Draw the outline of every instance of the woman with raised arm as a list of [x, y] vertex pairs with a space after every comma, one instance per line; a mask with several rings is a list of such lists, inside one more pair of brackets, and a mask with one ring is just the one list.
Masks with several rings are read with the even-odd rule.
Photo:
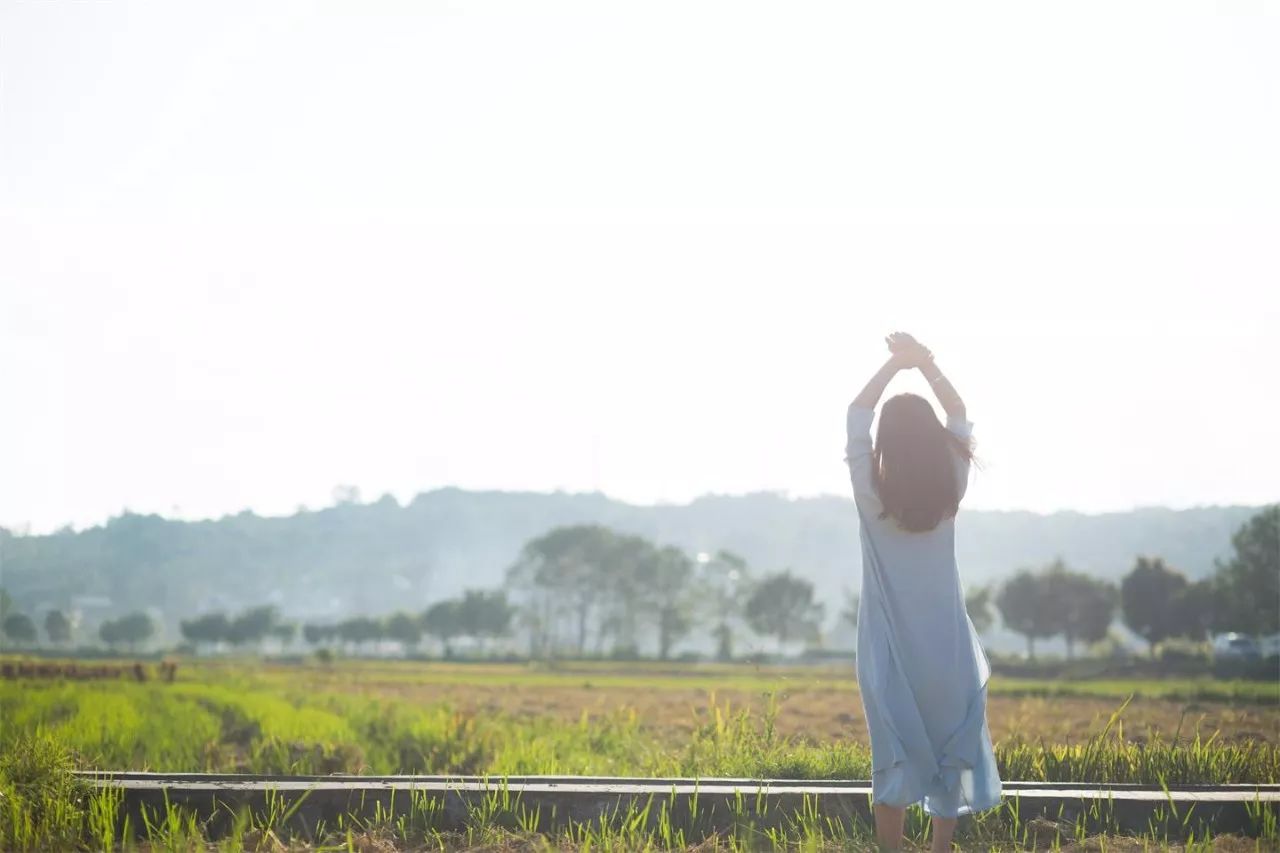
[[[932, 851], [949, 850], [958, 817], [997, 806], [1002, 792], [985, 715], [989, 663], [967, 612], [955, 557], [954, 520], [967, 483], [972, 458], [971, 431], [963, 401], [937, 367], [929, 350], [902, 332], [886, 337], [891, 355], [850, 405], [847, 417], [847, 457], [859, 519], [862, 548], [862, 587], [857, 626], [857, 677], [871, 741], [876, 835], [882, 849], [900, 849], [906, 806], [919, 802], [932, 818]], [[915, 394], [897, 394], [882, 405], [874, 445], [870, 436], [875, 407], [892, 377], [903, 369], [918, 369], [925, 376], [948, 417], [944, 426], [927, 400]]]

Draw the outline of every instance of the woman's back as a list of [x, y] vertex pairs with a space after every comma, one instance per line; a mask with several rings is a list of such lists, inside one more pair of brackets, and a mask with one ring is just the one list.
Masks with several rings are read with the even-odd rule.
[[[900, 805], [921, 801], [930, 815], [952, 817], [992, 807], [999, 801], [1000, 787], [985, 716], [985, 694], [990, 668], [964, 604], [964, 597], [955, 557], [955, 508], [966, 489], [971, 455], [968, 451], [971, 427], [962, 409], [953, 411], [946, 424], [946, 442], [927, 424], [917, 426], [920, 436], [950, 450], [929, 456], [933, 464], [951, 468], [926, 472], [924, 477], [878, 452], [871, 439], [874, 401], [866, 391], [848, 408], [846, 453], [860, 524], [862, 551], [862, 590], [859, 610], [857, 672], [873, 752], [873, 797], [877, 803]], [[893, 495], [905, 497], [893, 509], [925, 507], [904, 522], [881, 500], [887, 479], [905, 468], [921, 483], [946, 494], [912, 497], [910, 480]], [[931, 513], [942, 518], [927, 530], [908, 530], [906, 526]], [[888, 379], [881, 379], [881, 387], [869, 386], [877, 399]], [[938, 433], [943, 429], [929, 409]], [[929, 496], [940, 500], [927, 507]], [[885, 443], [882, 413], [881, 444]]]

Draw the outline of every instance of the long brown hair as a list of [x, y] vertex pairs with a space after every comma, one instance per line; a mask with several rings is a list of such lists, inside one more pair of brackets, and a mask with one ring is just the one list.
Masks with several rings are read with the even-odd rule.
[[916, 394], [904, 393], [887, 400], [882, 407], [873, 454], [873, 468], [876, 490], [883, 507], [882, 518], [892, 517], [902, 529], [912, 532], [924, 532], [934, 529], [943, 519], [954, 517], [959, 508], [960, 485], [956, 480], [955, 453], [970, 461], [974, 458], [971, 443], [950, 432], [938, 419], [930, 403]]

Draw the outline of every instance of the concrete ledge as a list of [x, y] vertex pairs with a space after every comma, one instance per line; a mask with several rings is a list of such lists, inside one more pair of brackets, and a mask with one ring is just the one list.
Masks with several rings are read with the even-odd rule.
[[[98, 773], [80, 774], [96, 785], [122, 789], [125, 809], [139, 828], [145, 810], [154, 822], [170, 803], [195, 812], [215, 836], [228, 828], [238, 810], [289, 815], [286, 826], [305, 837], [338, 825], [338, 819], [413, 816], [442, 831], [459, 831], [475, 821], [477, 812], [490, 811], [501, 824], [550, 831], [632, 813], [655, 825], [662, 820], [685, 831], [691, 839], [745, 825], [762, 829], [787, 825], [803, 815], [840, 822], [871, 821], [871, 786], [866, 780], [784, 780], [529, 776], [493, 777], [406, 776], [253, 776], [222, 774]], [[1280, 819], [1280, 785], [1180, 786], [1167, 790], [1149, 786], [1006, 782], [1000, 810], [1006, 818], [1026, 822], [1039, 817], [1072, 825], [1082, 821], [1089, 831], [1147, 832], [1164, 827], [1175, 837], [1193, 828], [1198, 837], [1210, 832], [1258, 834], [1265, 817]]]

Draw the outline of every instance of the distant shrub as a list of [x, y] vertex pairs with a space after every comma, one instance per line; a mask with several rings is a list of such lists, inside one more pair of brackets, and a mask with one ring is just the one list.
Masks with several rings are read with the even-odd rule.
[[1103, 639], [1089, 645], [1087, 651], [1088, 656], [1099, 657], [1115, 660], [1127, 660], [1133, 657], [1132, 652], [1122, 639], [1114, 633], [1110, 633]]
[[1155, 646], [1155, 658], [1161, 662], [1170, 663], [1189, 663], [1193, 662], [1207, 666], [1213, 658], [1211, 645], [1205, 642], [1198, 642], [1183, 638], [1173, 638], [1162, 641]]

